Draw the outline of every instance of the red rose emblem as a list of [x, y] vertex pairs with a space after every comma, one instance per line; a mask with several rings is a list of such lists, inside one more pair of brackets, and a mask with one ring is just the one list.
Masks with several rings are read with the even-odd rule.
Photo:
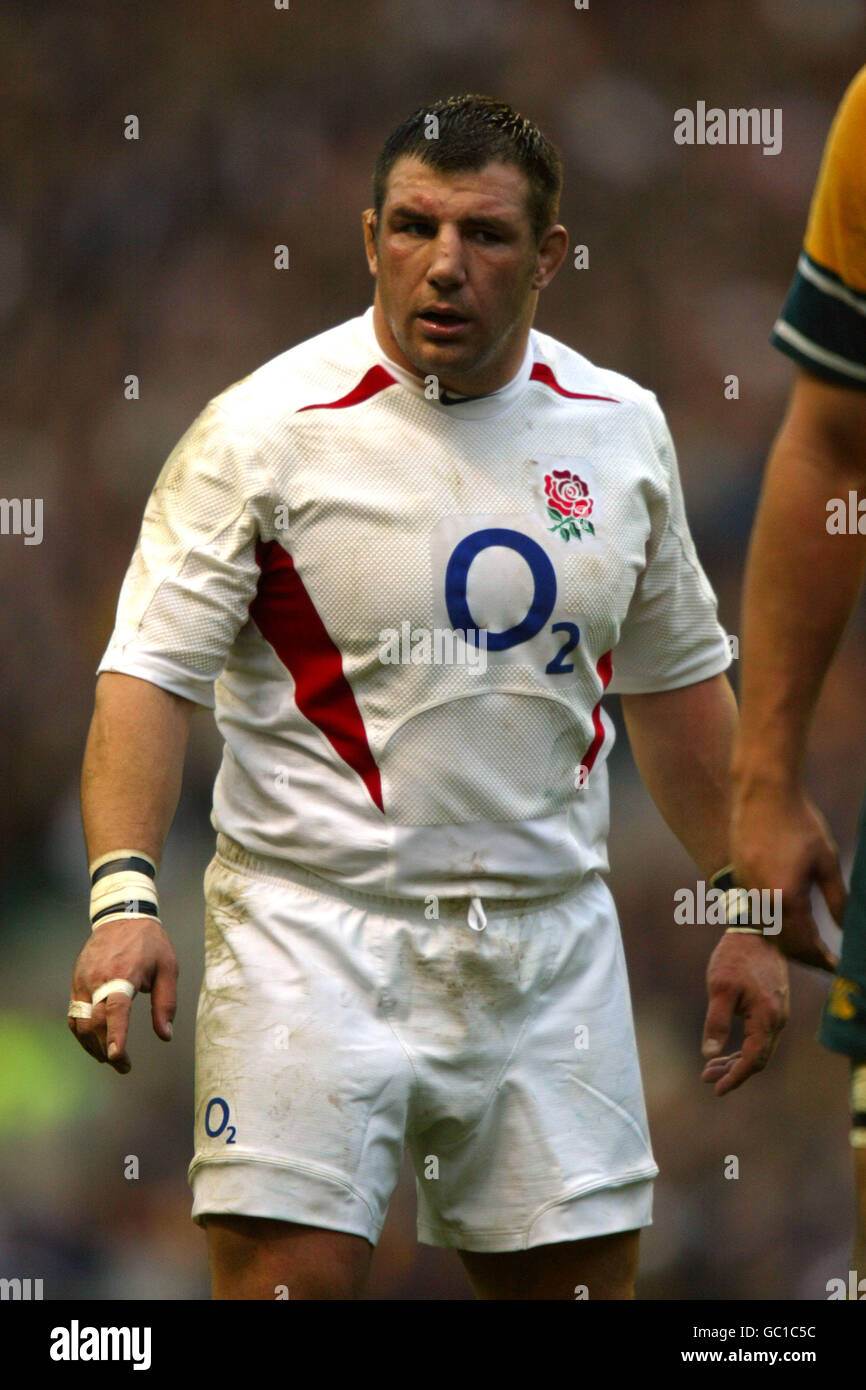
[[544, 482], [548, 513], [556, 524], [550, 530], [557, 530], [566, 541], [572, 536], [581, 539], [583, 533], [594, 534], [594, 527], [589, 519], [593, 510], [593, 500], [589, 497], [587, 484], [576, 474], [567, 469], [555, 470], [545, 475]]
[[588, 497], [588, 487], [576, 474], [572, 474], [569, 470], [553, 470], [551, 474], [546, 475], [544, 481], [546, 495], [551, 506], [564, 517], [575, 515], [589, 515], [592, 510], [592, 501]]

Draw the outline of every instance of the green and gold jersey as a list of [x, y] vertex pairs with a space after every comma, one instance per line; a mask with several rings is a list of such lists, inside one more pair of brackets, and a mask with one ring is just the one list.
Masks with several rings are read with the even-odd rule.
[[770, 338], [775, 345], [820, 377], [842, 385], [866, 390], [866, 66], [853, 79], [841, 102], [829, 134], [811, 204], [804, 244], [791, 288]]

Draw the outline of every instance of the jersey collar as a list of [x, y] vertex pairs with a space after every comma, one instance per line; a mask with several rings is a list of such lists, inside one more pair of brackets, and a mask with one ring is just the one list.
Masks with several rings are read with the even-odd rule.
[[[440, 399], [433, 398], [428, 401], [429, 405], [443, 415], [453, 418], [470, 419], [488, 418], [510, 409], [521, 396], [530, 378], [534, 359], [533, 335], [531, 330], [525, 354], [520, 368], [514, 377], [502, 387], [495, 391], [476, 398], [458, 399], [446, 404]], [[424, 382], [394, 362], [385, 354], [378, 341], [373, 324], [373, 307], [371, 306], [355, 322], [365, 346], [400, 384], [421, 398], [427, 400]]]

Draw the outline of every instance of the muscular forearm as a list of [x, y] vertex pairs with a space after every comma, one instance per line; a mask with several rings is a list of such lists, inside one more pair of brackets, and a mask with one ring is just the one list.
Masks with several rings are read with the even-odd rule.
[[622, 706], [635, 761], [652, 798], [665, 820], [707, 878], [727, 863], [730, 808], [730, 761], [737, 724], [736, 701], [725, 674], [677, 690], [640, 695], [622, 696]]
[[149, 855], [158, 864], [179, 797], [190, 719], [197, 706], [148, 682], [116, 673], [105, 673], [98, 679], [94, 714], [87, 742], [82, 774], [82, 811], [89, 861], [118, 848], [138, 849]]
[[822, 682], [860, 591], [866, 554], [866, 536], [827, 532], [827, 501], [837, 496], [847, 502], [849, 489], [862, 494], [866, 478], [866, 410], [857, 393], [829, 387], [804, 379], [798, 385], [789, 411], [771, 455], [750, 550], [746, 576], [742, 641], [742, 721], [734, 767], [738, 781], [765, 780], [793, 784], [799, 780], [811, 719]]

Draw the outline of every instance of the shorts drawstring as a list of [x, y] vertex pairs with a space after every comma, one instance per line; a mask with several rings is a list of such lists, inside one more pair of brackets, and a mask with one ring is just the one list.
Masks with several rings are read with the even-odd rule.
[[476, 896], [471, 899], [470, 905], [467, 915], [467, 921], [470, 928], [475, 931], [479, 932], [484, 930], [487, 924], [487, 920], [482, 903], [481, 898]]

